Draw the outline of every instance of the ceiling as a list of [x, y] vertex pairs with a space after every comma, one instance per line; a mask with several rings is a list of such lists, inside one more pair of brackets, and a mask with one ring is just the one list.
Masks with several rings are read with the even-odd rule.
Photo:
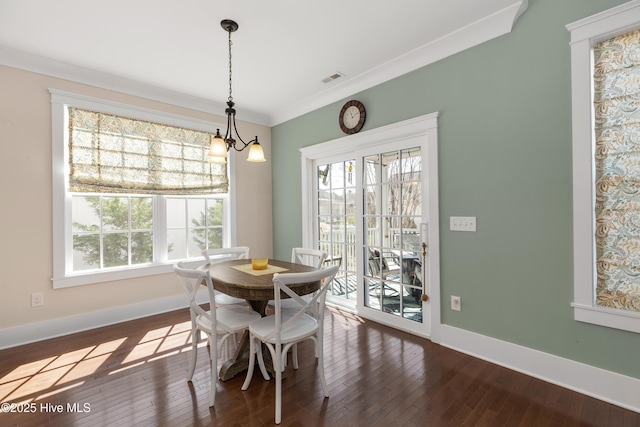
[[[196, 106], [200, 103], [221, 114], [228, 96], [228, 33], [219, 26], [222, 19], [234, 19], [239, 25], [239, 30], [232, 34], [233, 94], [239, 118], [267, 125], [277, 124], [353, 94], [446, 56], [442, 46], [448, 43], [455, 52], [507, 32], [527, 6], [527, 0], [398, 0], [373, 3], [369, 0], [326, 0], [306, 1], [284, 0], [182, 0], [112, 0], [101, 2], [82, 0], [0, 0], [0, 65], [7, 65], [160, 100], [172, 100], [179, 105]], [[508, 30], [495, 31], [496, 20], [506, 14]], [[344, 76], [326, 84], [321, 80], [340, 72]]]

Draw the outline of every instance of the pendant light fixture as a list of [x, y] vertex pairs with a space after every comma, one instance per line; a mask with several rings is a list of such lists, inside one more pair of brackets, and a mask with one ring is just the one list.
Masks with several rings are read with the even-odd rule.
[[232, 94], [232, 76], [231, 33], [238, 29], [238, 24], [232, 20], [226, 19], [221, 21], [221, 27], [228, 32], [229, 56], [229, 95], [225, 112], [227, 116], [227, 128], [224, 137], [220, 134], [220, 129], [217, 129], [216, 135], [211, 141], [209, 153], [209, 161], [213, 163], [225, 163], [228, 156], [228, 151], [232, 148], [237, 151], [241, 151], [250, 146], [247, 161], [252, 162], [265, 162], [264, 153], [260, 144], [259, 144], [257, 135], [252, 141], [244, 142], [240, 136], [236, 127], [235, 116], [236, 112], [234, 105]]

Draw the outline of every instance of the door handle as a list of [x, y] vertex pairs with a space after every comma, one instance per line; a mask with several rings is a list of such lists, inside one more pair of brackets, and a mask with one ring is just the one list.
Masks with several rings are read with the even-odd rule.
[[423, 250], [422, 255], [422, 291], [423, 291], [421, 299], [424, 302], [428, 301], [429, 297], [426, 293], [426, 264], [427, 248], [427, 244], [423, 240], [422, 245]]

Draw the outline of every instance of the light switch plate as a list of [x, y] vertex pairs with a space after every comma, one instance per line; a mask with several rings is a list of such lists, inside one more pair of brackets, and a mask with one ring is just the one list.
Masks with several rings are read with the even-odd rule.
[[476, 232], [476, 217], [458, 217], [450, 216], [450, 231], [467, 231]]

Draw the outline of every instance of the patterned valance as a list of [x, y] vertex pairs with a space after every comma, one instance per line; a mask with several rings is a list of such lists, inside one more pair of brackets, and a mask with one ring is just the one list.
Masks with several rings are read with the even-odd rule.
[[69, 162], [70, 166], [69, 187], [72, 192], [85, 192], [152, 194], [177, 194], [181, 195], [223, 193], [228, 191], [226, 164], [213, 164], [208, 162], [209, 143], [213, 135], [209, 133], [69, 107]]
[[596, 189], [595, 212], [597, 272], [596, 299], [597, 304], [608, 307], [625, 309], [640, 312], [640, 32], [636, 31], [601, 42], [594, 47], [594, 88]]

